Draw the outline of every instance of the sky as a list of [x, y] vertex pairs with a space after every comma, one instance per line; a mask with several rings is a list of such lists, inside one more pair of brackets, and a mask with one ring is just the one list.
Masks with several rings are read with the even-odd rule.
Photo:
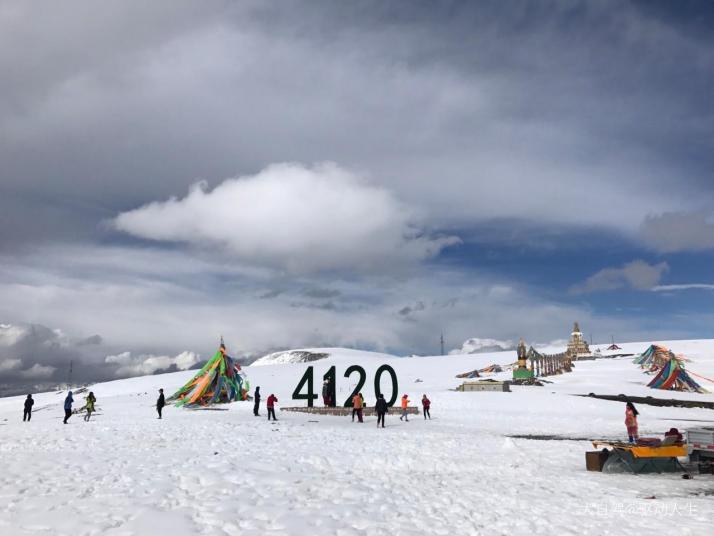
[[0, 0], [0, 355], [0, 394], [68, 382], [80, 382], [190, 368], [212, 353], [222, 335], [231, 353], [248, 361], [272, 350], [314, 346], [343, 346], [405, 354], [437, 354], [442, 331], [449, 350], [474, 337], [542, 343], [567, 337], [575, 320], [594, 342], [714, 337], [714, 279], [710, 268], [714, 260], [714, 105], [710, 96], [714, 81], [714, 9], [709, 2], [542, 1], [538, 2], [302, 1], [122, 1], [45, 3]]

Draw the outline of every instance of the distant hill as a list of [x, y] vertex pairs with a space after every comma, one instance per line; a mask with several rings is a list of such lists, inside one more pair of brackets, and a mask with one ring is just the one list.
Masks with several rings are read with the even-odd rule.
[[448, 353], [451, 355], [486, 353], [506, 351], [515, 350], [516, 344], [512, 341], [503, 341], [487, 338], [470, 338], [463, 343], [461, 348], [452, 350]]
[[251, 363], [250, 367], [284, 364], [294, 364], [305, 363], [322, 360], [331, 357], [335, 357], [361, 360], [367, 358], [376, 358], [380, 359], [389, 358], [398, 358], [392, 355], [373, 352], [341, 348], [310, 348], [308, 349], [293, 349], [271, 353], [264, 356]]

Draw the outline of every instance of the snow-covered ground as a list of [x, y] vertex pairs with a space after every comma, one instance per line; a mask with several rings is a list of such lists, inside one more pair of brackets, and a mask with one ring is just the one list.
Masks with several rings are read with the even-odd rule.
[[[702, 475], [686, 481], [678, 475], [612, 475], [585, 471], [584, 452], [593, 449], [585, 437], [624, 437], [624, 404], [571, 395], [597, 393], [663, 396], [714, 401], [714, 395], [664, 393], [644, 387], [649, 379], [628, 357], [579, 362], [572, 373], [556, 376], [545, 387], [514, 387], [511, 393], [452, 392], [460, 382], [454, 375], [494, 363], [509, 364], [515, 360], [515, 352], [406, 358], [330, 348], [331, 357], [311, 363], [269, 365], [245, 368], [253, 387], [259, 385], [265, 399], [273, 391], [284, 406], [305, 404], [289, 400], [306, 367], [314, 366], [316, 391], [329, 367], [336, 366], [340, 404], [351, 392], [356, 376], [342, 377], [348, 365], [359, 364], [367, 370], [367, 382], [362, 390], [369, 405], [374, 402], [373, 374], [385, 362], [397, 371], [400, 391], [416, 402], [425, 392], [433, 402], [431, 422], [415, 416], [407, 423], [390, 413], [385, 430], [376, 428], [373, 417], [358, 425], [347, 418], [279, 412], [277, 424], [252, 415], [251, 402], [230, 404], [225, 411], [193, 411], [169, 407], [160, 421], [153, 408], [159, 386], [169, 393], [183, 384], [195, 371], [144, 377], [93, 385], [99, 413], [89, 424], [74, 415], [67, 426], [62, 424], [62, 393], [37, 394], [32, 423], [22, 423], [22, 397], [0, 399], [0, 535], [25, 535], [308, 535], [630, 534], [654, 531], [660, 534], [710, 534], [714, 516], [714, 477]], [[651, 407], [639, 406], [641, 435], [661, 435], [666, 429], [714, 422], [713, 410]], [[714, 341], [664, 341], [674, 351], [691, 357], [688, 369], [714, 379]], [[575, 438], [562, 441], [538, 441], [506, 437], [513, 434], [551, 434]], [[642, 352], [650, 343], [622, 344], [624, 352]], [[702, 385], [714, 391], [714, 384], [701, 380]], [[508, 378], [509, 371], [491, 377]], [[389, 394], [386, 374], [382, 387]]]

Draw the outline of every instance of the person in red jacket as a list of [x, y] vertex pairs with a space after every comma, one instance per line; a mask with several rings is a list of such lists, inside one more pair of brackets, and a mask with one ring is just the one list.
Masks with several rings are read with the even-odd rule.
[[635, 407], [631, 402], [627, 402], [626, 404], [625, 423], [627, 430], [629, 441], [631, 443], [635, 443], [638, 438], [638, 426], [637, 417], [639, 414]]
[[271, 414], [274, 421], [278, 421], [275, 415], [275, 411], [274, 407], [276, 402], [278, 402], [277, 396], [276, 398], [275, 395], [271, 393], [267, 400], [267, 404], [268, 418], [269, 422], [271, 419]]
[[423, 408], [424, 419], [426, 420], [428, 416], [429, 421], [430, 419], [430, 400], [428, 399], [426, 394], [424, 394], [421, 401]]

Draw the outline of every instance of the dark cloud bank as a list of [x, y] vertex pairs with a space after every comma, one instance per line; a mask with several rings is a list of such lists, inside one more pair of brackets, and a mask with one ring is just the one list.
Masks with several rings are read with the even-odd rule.
[[[439, 333], [446, 329], [455, 346], [472, 337], [556, 339], [574, 318], [623, 337], [677, 336], [683, 333], [597, 312], [588, 300], [603, 291], [708, 290], [711, 281], [678, 282], [671, 254], [712, 252], [714, 123], [711, 89], [714, 81], [713, 10], [707, 3], [621, 2], [207, 2], [118, 1], [43, 4], [11, 0], [0, 5], [0, 320], [6, 327], [0, 353], [0, 388], [6, 391], [62, 383], [72, 360], [78, 382], [185, 368], [222, 333], [249, 355], [283, 347], [341, 345], [411, 353], [435, 353]], [[497, 254], [500, 241], [522, 250], [521, 265], [545, 243], [552, 252], [577, 250], [572, 231], [611, 237], [632, 254], [611, 263], [603, 246], [602, 264], [573, 281], [541, 288], [521, 278], [476, 269], [464, 245], [471, 236], [488, 235], [488, 248]]]

